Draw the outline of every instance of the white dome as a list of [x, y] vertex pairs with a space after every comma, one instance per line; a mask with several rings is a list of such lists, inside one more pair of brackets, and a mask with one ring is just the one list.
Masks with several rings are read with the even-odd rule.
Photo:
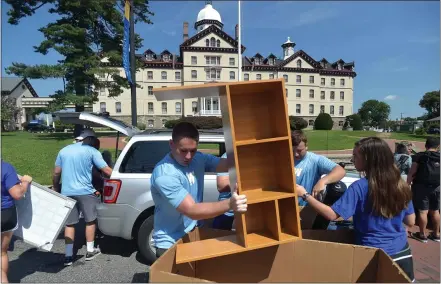
[[221, 17], [218, 11], [213, 8], [211, 4], [206, 4], [206, 5], [198, 14], [197, 18], [197, 22], [201, 21], [202, 20], [216, 20], [222, 23], [221, 18]]

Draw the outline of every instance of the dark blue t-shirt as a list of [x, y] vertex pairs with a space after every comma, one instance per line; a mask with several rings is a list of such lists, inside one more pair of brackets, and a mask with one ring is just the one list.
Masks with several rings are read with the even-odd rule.
[[331, 207], [336, 213], [346, 220], [353, 216], [354, 227], [357, 245], [373, 247], [383, 249], [388, 255], [394, 255], [403, 249], [407, 242], [407, 236], [403, 221], [406, 216], [414, 213], [414, 208], [411, 200], [406, 210], [405, 209], [396, 216], [390, 219], [379, 216], [373, 215], [371, 207], [368, 202], [368, 181], [365, 177], [351, 184], [341, 198], [334, 203]]
[[1, 163], [1, 176], [2, 174], [1, 183], [1, 197], [2, 199], [1, 204], [1, 208], [4, 209], [12, 207], [14, 204], [14, 200], [10, 194], [9, 191], [12, 187], [20, 183], [16, 172], [14, 168], [11, 164], [7, 163], [2, 160]]

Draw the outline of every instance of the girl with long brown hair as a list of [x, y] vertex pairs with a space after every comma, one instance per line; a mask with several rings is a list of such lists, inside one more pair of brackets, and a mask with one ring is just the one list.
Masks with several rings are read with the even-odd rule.
[[402, 178], [398, 169], [394, 162], [393, 154], [386, 142], [378, 137], [368, 137], [356, 142], [353, 151], [353, 163], [358, 172], [364, 172], [364, 177], [353, 183], [346, 191], [341, 198], [331, 206], [327, 206], [308, 194], [304, 188], [297, 184], [296, 189], [298, 196], [302, 198], [321, 215], [329, 220], [335, 220], [340, 217], [346, 220], [352, 217], [356, 239], [354, 244], [379, 248], [391, 256], [413, 282], [414, 278], [412, 255], [407, 240], [407, 234], [403, 223], [408, 226], [414, 226], [415, 217], [410, 188]]

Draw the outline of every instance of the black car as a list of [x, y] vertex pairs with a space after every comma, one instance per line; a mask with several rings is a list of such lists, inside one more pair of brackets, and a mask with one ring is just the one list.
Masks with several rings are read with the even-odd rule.
[[46, 133], [51, 133], [55, 131], [55, 130], [52, 126], [48, 126], [40, 123], [36, 123], [30, 122], [25, 128], [26, 131], [34, 133], [40, 132], [39, 133], [45, 132]]
[[432, 127], [434, 128], [429, 128], [427, 132], [429, 134], [440, 134], [440, 128]]

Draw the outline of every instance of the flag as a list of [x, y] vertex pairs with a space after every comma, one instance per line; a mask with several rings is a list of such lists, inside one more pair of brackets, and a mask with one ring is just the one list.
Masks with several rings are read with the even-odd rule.
[[125, 71], [126, 77], [131, 84], [133, 83], [132, 81], [130, 67], [130, 7], [130, 1], [126, 0], [125, 3], [124, 23], [124, 27], [123, 48], [123, 67]]

